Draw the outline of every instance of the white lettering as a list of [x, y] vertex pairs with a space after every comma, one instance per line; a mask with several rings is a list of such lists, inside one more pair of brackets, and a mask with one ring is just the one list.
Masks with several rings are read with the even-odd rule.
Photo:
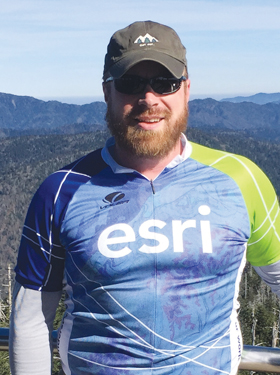
[[[97, 245], [101, 254], [109, 258], [119, 258], [130, 254], [132, 250], [127, 245], [120, 249], [116, 250], [111, 250], [108, 245], [124, 244], [130, 242], [135, 242], [136, 238], [134, 230], [129, 224], [119, 223], [120, 224], [115, 224], [107, 228], [100, 234]], [[166, 225], [165, 221], [155, 220], [148, 220], [142, 223], [139, 228], [139, 234], [141, 238], [158, 242], [158, 244], [151, 245], [143, 244], [138, 250], [141, 252], [149, 254], [160, 253], [164, 252], [169, 246], [169, 240], [167, 236], [152, 230], [151, 228], [156, 228], [163, 229]], [[193, 219], [183, 222], [180, 220], [172, 220], [173, 251], [176, 253], [180, 253], [184, 252], [184, 231], [189, 228], [197, 228], [197, 221]], [[202, 249], [203, 253], [210, 254], [213, 252], [211, 234], [210, 221], [206, 220], [200, 220], [200, 226]], [[209, 206], [205, 205], [201, 205], [198, 209], [199, 214], [205, 216], [210, 214], [211, 211]], [[119, 231], [124, 233], [124, 235], [119, 234], [115, 231]], [[115, 232], [115, 236], [113, 236], [113, 232]]]
[[173, 220], [172, 223], [173, 238], [173, 242], [174, 252], [182, 252], [184, 251], [183, 240], [183, 233], [185, 229], [190, 228], [196, 228], [196, 220], [189, 220], [185, 221], [182, 225], [182, 220]]
[[[116, 224], [109, 227], [104, 230], [101, 234], [98, 240], [98, 248], [101, 254], [107, 257], [112, 258], [119, 258], [128, 255], [131, 251], [127, 246], [119, 250], [115, 251], [108, 249], [108, 245], [118, 244], [135, 241], [135, 234], [133, 228], [127, 224], [122, 223], [120, 224]], [[113, 237], [108, 238], [111, 233], [118, 230], [125, 232], [125, 236]]]
[[211, 234], [210, 227], [210, 223], [211, 222], [202, 220], [200, 221], [201, 231], [202, 245], [203, 253], [212, 253], [212, 247]]
[[165, 235], [158, 233], [155, 232], [151, 232], [148, 230], [152, 227], [157, 227], [161, 229], [166, 225], [166, 223], [160, 220], [148, 220], [141, 225], [139, 229], [139, 233], [142, 238], [154, 240], [158, 241], [160, 243], [156, 246], [152, 246], [144, 245], [139, 248], [139, 252], [140, 251], [144, 253], [160, 253], [164, 251], [168, 248], [169, 244], [169, 240], [168, 239]]
[[[210, 221], [205, 220], [201, 220], [200, 223], [201, 231], [202, 245], [203, 253], [212, 253], [212, 242], [211, 238]], [[205, 216], [210, 214], [211, 211], [209, 206], [205, 205], [201, 205], [198, 210], [200, 214]]]
[[201, 205], [198, 209], [198, 211], [200, 214], [205, 216], [210, 214], [211, 211], [209, 206], [205, 205]]

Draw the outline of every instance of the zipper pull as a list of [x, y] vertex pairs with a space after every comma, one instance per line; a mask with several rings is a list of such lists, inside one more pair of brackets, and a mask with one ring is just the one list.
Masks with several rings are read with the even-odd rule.
[[153, 194], [155, 194], [155, 190], [154, 187], [153, 182], [151, 179], [150, 182], [152, 189]]

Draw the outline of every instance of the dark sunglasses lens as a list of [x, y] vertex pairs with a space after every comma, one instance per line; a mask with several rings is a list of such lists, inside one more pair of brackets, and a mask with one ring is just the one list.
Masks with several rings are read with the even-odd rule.
[[155, 78], [152, 85], [152, 89], [157, 93], [162, 94], [169, 94], [175, 92], [180, 88], [181, 82], [179, 79], [166, 78]]
[[143, 91], [145, 84], [141, 79], [140, 77], [132, 76], [127, 76], [117, 79], [115, 79], [114, 82], [116, 90], [122, 93], [130, 95], [133, 94], [137, 94]]
[[146, 79], [138, 76], [130, 76], [128, 75], [114, 80], [114, 83], [116, 90], [123, 94], [132, 95], [142, 93], [148, 83], [156, 93], [164, 95], [176, 92], [180, 88], [181, 84], [181, 79], [172, 78], [158, 77], [150, 79]]

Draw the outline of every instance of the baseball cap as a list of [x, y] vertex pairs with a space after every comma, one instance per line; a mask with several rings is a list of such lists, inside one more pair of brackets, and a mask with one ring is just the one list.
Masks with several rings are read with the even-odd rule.
[[187, 66], [186, 55], [186, 50], [176, 32], [171, 28], [162, 24], [151, 21], [140, 21], [135, 22], [124, 28], [115, 32], [111, 38], [107, 48], [107, 53], [105, 58], [103, 78], [108, 74], [115, 78], [119, 78], [127, 72], [132, 67], [139, 62], [147, 60], [158, 62], [169, 70], [174, 77], [181, 78], [185, 66]]

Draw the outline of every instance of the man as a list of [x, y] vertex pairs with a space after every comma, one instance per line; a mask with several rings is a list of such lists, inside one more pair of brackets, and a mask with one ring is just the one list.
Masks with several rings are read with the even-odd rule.
[[271, 184], [258, 167], [245, 158], [190, 143], [183, 134], [186, 128], [190, 85], [184, 48], [177, 34], [167, 26], [148, 21], [135, 23], [115, 33], [110, 41], [105, 59], [103, 89], [108, 108], [107, 115], [108, 126], [113, 136], [102, 150], [95, 151], [48, 177], [36, 193], [30, 206], [25, 223], [16, 269], [16, 281], [11, 327], [11, 362], [12, 374], [50, 374], [51, 353], [49, 339], [53, 319], [63, 286], [67, 295], [66, 304], [67, 308], [59, 335], [59, 349], [65, 375], [96, 374], [116, 375], [147, 374], [161, 375], [236, 374], [241, 357], [242, 343], [237, 316], [239, 284], [246, 257], [278, 295], [280, 255], [279, 236], [280, 222], [277, 198]]

